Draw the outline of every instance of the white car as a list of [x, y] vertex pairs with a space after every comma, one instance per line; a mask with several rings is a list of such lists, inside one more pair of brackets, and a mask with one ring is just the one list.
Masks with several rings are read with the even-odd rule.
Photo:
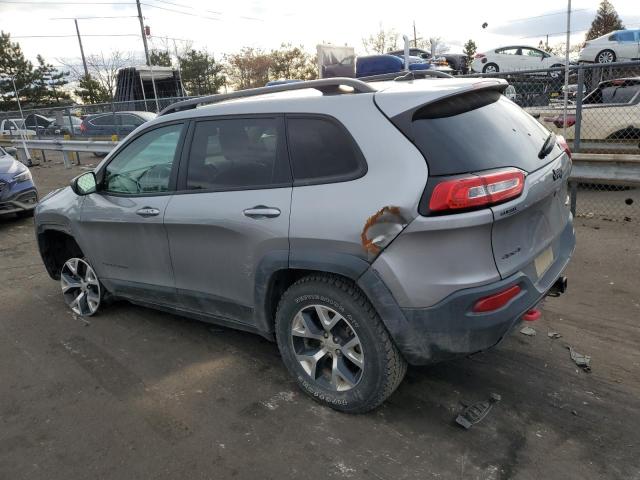
[[[506, 46], [485, 52], [476, 54], [471, 66], [472, 70], [479, 73], [490, 73], [545, 69], [560, 67], [565, 66], [565, 59], [548, 53], [540, 49], [528, 46]], [[562, 70], [549, 72], [549, 76], [556, 77], [562, 75]]]
[[0, 122], [0, 135], [3, 136], [22, 136], [20, 135], [35, 136], [37, 131], [29, 129], [25, 128], [24, 120], [20, 119], [7, 119]]
[[[604, 81], [584, 98], [583, 103], [581, 125], [581, 140], [640, 140], [640, 77], [631, 77]], [[562, 105], [555, 106], [529, 108], [525, 109], [543, 125], [555, 133], [564, 134], [564, 111]], [[574, 104], [567, 110], [566, 125], [566, 138], [572, 141], [575, 137], [576, 108]]]
[[586, 42], [579, 55], [579, 62], [609, 63], [619, 61], [628, 61], [640, 59], [640, 30], [618, 30]]

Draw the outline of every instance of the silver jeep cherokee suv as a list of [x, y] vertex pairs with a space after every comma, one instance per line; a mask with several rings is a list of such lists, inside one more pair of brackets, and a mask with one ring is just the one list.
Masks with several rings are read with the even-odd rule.
[[486, 350], [499, 342], [521, 319], [534, 319], [539, 313], [535, 308], [547, 293], [564, 291], [566, 280], [561, 275], [573, 252], [575, 239], [567, 197], [567, 180], [571, 167], [570, 153], [562, 137], [557, 138], [502, 94], [507, 85], [503, 80], [463, 79], [415, 79], [403, 77], [390, 81], [365, 82], [341, 78], [288, 84], [189, 100], [175, 104], [128, 136], [97, 168], [74, 179], [71, 186], [49, 194], [37, 207], [35, 222], [41, 256], [51, 277], [61, 282], [64, 299], [77, 315], [93, 315], [107, 296], [256, 333], [277, 341], [284, 363], [303, 390], [318, 401], [345, 412], [364, 412], [381, 404], [400, 384], [408, 363], [420, 365]]

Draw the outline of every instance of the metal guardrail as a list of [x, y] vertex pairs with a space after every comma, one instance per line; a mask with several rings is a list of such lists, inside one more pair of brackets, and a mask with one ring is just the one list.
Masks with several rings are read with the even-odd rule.
[[[572, 153], [573, 169], [569, 180], [579, 182], [585, 181], [592, 182], [600, 182], [608, 184], [640, 184], [640, 155], [591, 153]], [[67, 152], [79, 152], [108, 153], [118, 145], [118, 141], [101, 141], [59, 140], [13, 140], [12, 143], [21, 148], [24, 142], [27, 149], [59, 151], [63, 152], [66, 168], [70, 167]]]
[[67, 152], [77, 152], [108, 153], [118, 145], [119, 141], [97, 141], [89, 140], [85, 141], [75, 140], [41, 140], [12, 140], [11, 143], [18, 147], [25, 147], [28, 149], [39, 150], [60, 151], [63, 155], [63, 160], [65, 168], [71, 168], [71, 161]]
[[572, 155], [573, 167], [570, 180], [580, 182], [600, 182], [613, 185], [640, 185], [640, 155], [616, 154], [575, 153]]

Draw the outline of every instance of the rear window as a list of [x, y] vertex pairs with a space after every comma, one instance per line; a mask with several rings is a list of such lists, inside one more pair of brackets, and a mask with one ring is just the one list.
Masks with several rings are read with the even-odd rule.
[[287, 117], [287, 135], [295, 186], [316, 183], [325, 183], [352, 180], [361, 176], [366, 172], [366, 165], [360, 151], [351, 137], [343, 126], [333, 119], [316, 117], [309, 118], [295, 117]]
[[[444, 99], [425, 106], [414, 112], [408, 136], [422, 153], [428, 163], [430, 175], [451, 175], [511, 166], [530, 172], [542, 167], [547, 162], [539, 159], [538, 154], [550, 132], [518, 106], [496, 91], [486, 91], [469, 92]], [[555, 157], [553, 153], [547, 156], [548, 162]]]

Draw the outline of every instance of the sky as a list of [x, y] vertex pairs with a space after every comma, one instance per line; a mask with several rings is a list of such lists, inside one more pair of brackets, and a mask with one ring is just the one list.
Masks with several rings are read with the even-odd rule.
[[[414, 20], [419, 37], [441, 37], [453, 52], [460, 52], [467, 39], [474, 39], [480, 51], [516, 43], [536, 46], [549, 33], [551, 45], [564, 41], [566, 26], [566, 3], [557, 0], [517, 1], [473, 1], [451, 0], [445, 2], [424, 0], [366, 1], [325, 0], [312, 2], [303, 0], [242, 0], [219, 2], [212, 0], [141, 0], [145, 24], [151, 27], [150, 47], [164, 48], [168, 44], [173, 49], [174, 41], [179, 50], [189, 40], [197, 50], [205, 48], [219, 59], [226, 53], [233, 53], [246, 45], [269, 50], [284, 42], [303, 46], [312, 53], [318, 43], [353, 46], [358, 54], [364, 54], [362, 39], [383, 27], [412, 37]], [[40, 53], [53, 65], [80, 63], [80, 54], [72, 18], [77, 17], [86, 55], [108, 53], [115, 49], [133, 53], [142, 60], [143, 50], [135, 0], [0, 0], [0, 29], [10, 33], [21, 45], [26, 57], [32, 60]], [[599, 0], [573, 0], [572, 43], [581, 43], [597, 8]], [[636, 0], [612, 0], [627, 28], [640, 28], [640, 11]], [[71, 35], [67, 37], [45, 38], [19, 38], [34, 35]], [[86, 19], [95, 16], [120, 18]], [[122, 36], [105, 37], [97, 36], [105, 34]]]

